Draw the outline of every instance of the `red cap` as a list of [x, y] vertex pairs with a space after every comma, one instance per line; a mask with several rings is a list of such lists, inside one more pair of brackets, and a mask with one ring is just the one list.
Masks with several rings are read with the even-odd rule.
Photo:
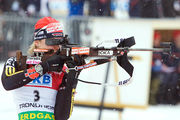
[[35, 25], [35, 30], [43, 28], [45, 26], [46, 26], [51, 23], [58, 23], [60, 22], [55, 19], [51, 17], [44, 17], [40, 19], [39, 19]]
[[39, 19], [35, 25], [35, 27], [34, 40], [38, 40], [51, 38], [58, 37], [63, 37], [63, 26], [60, 22], [55, 19], [51, 17], [45, 17], [40, 19]]

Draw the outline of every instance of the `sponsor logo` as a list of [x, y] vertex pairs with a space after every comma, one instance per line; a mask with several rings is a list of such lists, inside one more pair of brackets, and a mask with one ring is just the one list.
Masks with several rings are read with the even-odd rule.
[[48, 49], [34, 49], [34, 52], [48, 52]]
[[115, 40], [116, 43], [120, 43], [125, 40], [122, 38], [120, 39], [115, 39]]
[[41, 86], [52, 87], [52, 79], [51, 75], [47, 74], [44, 74], [44, 75], [35, 79], [26, 85], [30, 85]]
[[72, 100], [71, 104], [70, 115], [69, 116], [73, 115], [72, 114], [74, 102], [74, 98], [76, 91], [73, 87], [72, 91], [71, 102]]
[[95, 62], [91, 62], [93, 63], [89, 63], [82, 66], [77, 66], [77, 68], [75, 69], [79, 70], [84, 69], [95, 66], [98, 64]]
[[12, 57], [8, 59], [6, 63], [6, 67], [12, 66], [16, 66], [15, 65], [16, 58], [14, 57]]
[[89, 55], [89, 48], [87, 47], [72, 47], [71, 55], [72, 54], [78, 54], [81, 55], [79, 54]]
[[41, 108], [50, 110], [54, 110], [54, 107], [49, 105], [43, 105], [36, 103], [21, 103], [23, 104], [19, 104], [19, 108], [21, 109], [26, 108]]
[[41, 31], [36, 34], [40, 35], [43, 35], [44, 33], [44, 31]]
[[52, 23], [48, 25], [46, 29], [47, 33], [58, 32], [63, 32], [63, 29], [61, 24], [59, 23]]
[[15, 67], [8, 67], [6, 66], [5, 72], [6, 76], [10, 76], [14, 74], [15, 72]]
[[50, 112], [46, 112], [34, 111], [29, 111], [31, 112], [26, 112], [20, 113], [18, 114], [19, 120], [55, 120], [54, 114]]
[[131, 79], [126, 79], [128, 80], [120, 81], [119, 80], [118, 85], [123, 85], [128, 83]]
[[39, 64], [41, 61], [41, 57], [28, 57], [26, 61], [26, 64]]
[[98, 55], [103, 56], [109, 56], [113, 55], [113, 51], [111, 50], [99, 50], [98, 53]]
[[34, 67], [32, 68], [27, 69], [27, 72], [25, 73], [25, 77], [29, 77], [31, 79], [35, 79], [39, 77], [39, 73], [37, 73]]

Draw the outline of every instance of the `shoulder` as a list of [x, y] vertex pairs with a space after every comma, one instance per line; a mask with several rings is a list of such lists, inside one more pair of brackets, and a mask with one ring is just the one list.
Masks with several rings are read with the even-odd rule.
[[16, 62], [16, 57], [11, 57], [6, 61], [5, 66], [14, 67]]

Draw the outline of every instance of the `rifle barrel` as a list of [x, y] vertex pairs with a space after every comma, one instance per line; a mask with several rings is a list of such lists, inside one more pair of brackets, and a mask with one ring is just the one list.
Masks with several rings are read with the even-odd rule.
[[122, 50], [135, 51], [146, 51], [159, 52], [169, 52], [170, 50], [170, 48], [117, 48], [118, 50]]

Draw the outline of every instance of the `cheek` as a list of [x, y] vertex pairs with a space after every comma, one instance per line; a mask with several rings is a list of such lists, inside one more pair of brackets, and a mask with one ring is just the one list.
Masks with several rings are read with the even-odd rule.
[[54, 46], [54, 49], [58, 50], [59, 48], [59, 46]]
[[49, 49], [54, 49], [52, 50], [57, 51], [59, 48], [59, 46], [47, 46], [44, 48]]
[[59, 46], [53, 46], [53, 50], [56, 51], [59, 49]]

